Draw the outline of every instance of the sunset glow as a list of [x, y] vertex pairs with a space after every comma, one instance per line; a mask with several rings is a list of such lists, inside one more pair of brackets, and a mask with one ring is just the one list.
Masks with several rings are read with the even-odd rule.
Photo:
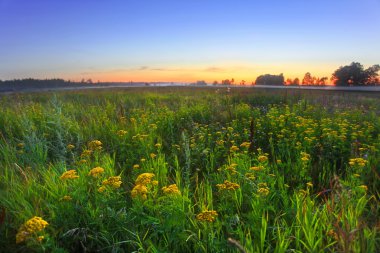
[[378, 44], [380, 37], [379, 33], [374, 33], [380, 26], [380, 2], [372, 0], [319, 1], [318, 3], [298, 0], [287, 2], [273, 0], [269, 1], [118, 1], [52, 1], [0, 0], [0, 35], [0, 80], [19, 78], [61, 78], [78, 81], [90, 78], [94, 81], [129, 82], [193, 82], [200, 80], [211, 82], [234, 78], [237, 83], [244, 79], [247, 84], [254, 82], [257, 76], [264, 74], [282, 74], [287, 78], [293, 79], [297, 77], [301, 80], [306, 72], [310, 72], [313, 76], [330, 78], [334, 70], [353, 61], [358, 61], [367, 66], [378, 63], [380, 59], [380, 52]]

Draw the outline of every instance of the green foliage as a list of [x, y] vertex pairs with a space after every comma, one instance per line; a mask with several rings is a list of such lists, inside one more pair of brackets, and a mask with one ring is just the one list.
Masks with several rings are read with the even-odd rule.
[[[0, 234], [0, 252], [239, 252], [376, 252], [379, 248], [379, 159], [380, 141], [379, 100], [368, 95], [363, 96], [348, 107], [349, 96], [326, 96], [323, 102], [316, 93], [296, 94], [290, 97], [288, 93], [271, 94], [263, 92], [248, 95], [232, 90], [192, 90], [180, 93], [163, 90], [159, 93], [145, 92], [109, 92], [18, 95], [0, 98]], [[28, 234], [25, 241], [16, 244], [16, 236], [23, 224], [34, 216], [41, 217], [50, 224], [40, 232]]]

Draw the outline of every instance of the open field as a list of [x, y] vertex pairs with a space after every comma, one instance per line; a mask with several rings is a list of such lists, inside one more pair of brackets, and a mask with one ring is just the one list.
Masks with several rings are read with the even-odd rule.
[[0, 95], [0, 252], [277, 252], [378, 252], [380, 248], [379, 194], [380, 184], [380, 97], [378, 92], [261, 89], [241, 88], [142, 87], [99, 91], [73, 91], [67, 92]]

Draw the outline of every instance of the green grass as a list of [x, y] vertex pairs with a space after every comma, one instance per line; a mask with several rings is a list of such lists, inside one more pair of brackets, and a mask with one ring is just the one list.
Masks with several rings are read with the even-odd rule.
[[[144, 88], [112, 91], [19, 94], [0, 97], [0, 252], [240, 252], [375, 252], [380, 250], [379, 219], [380, 102], [376, 94], [326, 91], [298, 91], [243, 89], [217, 89]], [[16, 243], [16, 235], [25, 223], [36, 215], [49, 223], [44, 229], [27, 234], [24, 241]], [[134, 182], [142, 173], [153, 173], [154, 177], [143, 183]], [[119, 188], [103, 181], [120, 175], [122, 183]], [[60, 178], [63, 173], [73, 169], [79, 177], [65, 180]], [[96, 167], [104, 168], [103, 174], [96, 178], [89, 175], [90, 170]], [[175, 184], [179, 191], [168, 195], [162, 188]], [[208, 221], [201, 218], [205, 211], [217, 211]], [[95, 140], [102, 142], [99, 147], [90, 143]], [[132, 190], [138, 191], [137, 195], [131, 195]]]

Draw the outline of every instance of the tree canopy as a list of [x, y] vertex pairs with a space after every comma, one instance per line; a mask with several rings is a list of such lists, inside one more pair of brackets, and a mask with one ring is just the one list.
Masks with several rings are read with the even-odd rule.
[[379, 84], [378, 72], [380, 71], [380, 65], [374, 65], [366, 69], [364, 69], [363, 65], [357, 62], [352, 62], [350, 65], [342, 66], [337, 69], [332, 75], [331, 80], [338, 86], [359, 86], [372, 85]]
[[261, 75], [256, 78], [255, 84], [264, 85], [284, 85], [285, 80], [283, 75], [282, 73], [278, 75], [273, 75], [269, 74]]

